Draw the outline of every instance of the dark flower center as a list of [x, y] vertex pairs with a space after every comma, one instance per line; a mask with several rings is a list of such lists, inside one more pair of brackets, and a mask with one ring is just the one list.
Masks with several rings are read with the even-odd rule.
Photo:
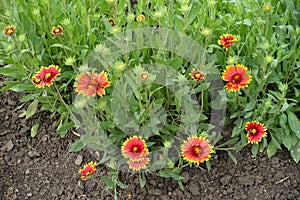
[[196, 145], [192, 147], [192, 150], [195, 155], [199, 156], [201, 152], [201, 149], [199, 145], [197, 143]]
[[239, 74], [235, 74], [232, 78], [232, 82], [235, 83], [239, 83], [240, 82], [242, 78]]

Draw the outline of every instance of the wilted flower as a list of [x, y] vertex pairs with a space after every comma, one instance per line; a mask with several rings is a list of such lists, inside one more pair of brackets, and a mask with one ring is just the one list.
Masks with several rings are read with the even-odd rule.
[[145, 71], [146, 72], [142, 72], [140, 75], [141, 79], [145, 81], [149, 79], [150, 74], [149, 73]]
[[246, 123], [246, 127], [245, 129], [247, 132], [248, 143], [252, 143], [257, 144], [261, 141], [264, 136], [265, 138], [267, 134], [266, 131], [267, 130], [264, 126], [264, 124], [254, 121], [250, 122], [248, 122]]
[[53, 27], [51, 31], [53, 33], [51, 34], [58, 35], [59, 35], [63, 33], [63, 28], [60, 26], [56, 26], [58, 27]]
[[36, 86], [36, 87], [40, 88], [44, 88], [45, 84], [47, 86], [49, 86], [53, 84], [53, 82], [58, 75], [60, 75], [60, 68], [56, 65], [51, 65], [48, 67], [43, 67], [32, 77], [32, 81]]
[[96, 170], [97, 162], [94, 162], [92, 161], [87, 164], [85, 164], [83, 169], [79, 169], [78, 174], [79, 172], [82, 176], [81, 177], [82, 180], [87, 180], [87, 178], [91, 176]]
[[190, 78], [192, 78], [196, 81], [200, 81], [204, 79], [206, 75], [206, 74], [199, 72], [201, 71], [195, 70], [194, 67], [189, 75], [192, 77]]
[[7, 26], [4, 30], [4, 32], [3, 30], [4, 34], [9, 35], [15, 34], [14, 33], [16, 29], [12, 24], [11, 26]]
[[237, 38], [235, 37], [231, 34], [226, 33], [226, 34], [221, 35], [219, 41], [218, 39], [218, 44], [223, 46], [226, 50], [227, 51], [231, 45], [237, 41]]
[[186, 139], [188, 140], [186, 142], [185, 139], [181, 147], [181, 152], [183, 159], [187, 161], [198, 165], [201, 163], [210, 159], [212, 153], [214, 152], [212, 147], [206, 139], [202, 137], [194, 136], [192, 136]]
[[112, 27], [113, 26], [115, 25], [115, 20], [112, 18], [111, 17], [108, 21]]
[[76, 92], [77, 92], [84, 95], [88, 97], [94, 96], [97, 94], [100, 96], [105, 95], [105, 88], [109, 86], [110, 86], [110, 82], [108, 80], [107, 73], [103, 71], [99, 74], [95, 73], [96, 72], [87, 73], [83, 73], [77, 76], [76, 81], [74, 84], [75, 89], [76, 87]]
[[137, 19], [138, 22], [143, 22], [145, 20], [145, 16], [142, 14], [138, 16]]
[[225, 81], [227, 81], [227, 83], [225, 86], [225, 87], [229, 92], [236, 91], [240, 90], [240, 88], [244, 88], [248, 86], [248, 85], [251, 81], [251, 77], [250, 75], [246, 75], [247, 69], [248, 68], [241, 64], [238, 64], [234, 65], [226, 66], [226, 70], [223, 71], [222, 79]]

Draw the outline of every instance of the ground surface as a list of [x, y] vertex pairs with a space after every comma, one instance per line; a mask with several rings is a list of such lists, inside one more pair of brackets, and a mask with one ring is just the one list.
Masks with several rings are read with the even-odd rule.
[[[24, 112], [24, 108], [17, 108], [21, 104], [19, 100], [22, 95], [12, 92], [2, 92], [0, 96], [0, 199], [31, 199], [35, 200], [60, 199], [66, 200], [71, 199], [113, 199], [112, 191], [105, 191], [100, 176], [107, 174], [108, 168], [104, 166], [98, 166], [94, 179], [84, 182], [80, 180], [80, 176], [77, 172], [82, 165], [90, 160], [94, 160], [94, 156], [86, 149], [78, 153], [67, 153], [70, 146], [77, 139], [75, 135], [69, 134], [63, 139], [55, 135], [55, 123], [48, 113], [39, 113], [32, 119], [26, 120], [17, 116]], [[177, 199], [181, 200], [192, 199], [255, 199], [259, 200], [266, 199], [300, 199], [300, 165], [293, 162], [287, 151], [283, 150], [275, 155], [272, 159], [267, 159], [265, 155], [261, 153], [255, 160], [251, 156], [250, 149], [246, 148], [236, 155], [238, 160], [238, 165], [234, 164], [224, 152], [218, 152], [218, 156], [211, 160], [212, 168], [211, 173], [199, 168], [185, 168], [183, 173], [185, 190], [181, 190], [176, 181], [155, 176], [148, 176], [148, 182], [144, 188], [139, 187], [137, 174], [125, 178], [125, 175], [120, 176], [122, 181], [130, 186], [127, 190], [118, 189], [120, 199]], [[39, 116], [42, 120], [40, 131], [34, 139], [30, 138], [30, 129]], [[0, 89], [4, 77], [0, 76]]]

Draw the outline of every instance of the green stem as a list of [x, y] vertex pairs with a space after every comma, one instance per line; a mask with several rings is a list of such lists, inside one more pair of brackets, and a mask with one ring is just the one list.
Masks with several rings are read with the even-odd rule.
[[61, 102], [65, 107], [68, 111], [70, 115], [73, 119], [73, 121], [77, 123], [78, 125], [79, 123], [77, 121], [77, 119], [74, 115], [69, 106], [70, 105], [67, 105], [65, 101], [64, 101], [62, 96], [61, 95], [59, 90], [56, 84], [55, 83], [53, 84], [57, 94]]

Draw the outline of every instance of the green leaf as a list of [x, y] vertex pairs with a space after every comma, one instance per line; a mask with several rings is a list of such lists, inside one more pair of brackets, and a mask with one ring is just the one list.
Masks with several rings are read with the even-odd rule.
[[270, 140], [272, 141], [268, 144], [267, 149], [267, 154], [268, 158], [270, 158], [277, 152], [277, 148], [275, 144], [274, 145], [274, 140]]
[[140, 187], [143, 188], [146, 184], [147, 181], [145, 176], [142, 172], [142, 174], [139, 174], [139, 179]]
[[210, 172], [211, 168], [211, 164], [209, 160], [207, 161], [206, 162], [206, 166], [208, 171]]
[[237, 166], [237, 160], [235, 156], [229, 151], [227, 151], [228, 155]]
[[254, 144], [251, 149], [252, 154], [255, 158], [256, 157], [259, 149], [259, 145], [258, 144]]
[[183, 180], [183, 177], [179, 175], [181, 171], [181, 169], [177, 168], [176, 168], [172, 170], [169, 169], [161, 170], [160, 169], [159, 173], [161, 177], [172, 178], [176, 180]]
[[300, 137], [300, 122], [296, 115], [292, 112], [291, 111], [287, 111], [288, 121], [290, 127], [293, 132], [297, 134], [296, 135], [299, 139]]
[[38, 104], [39, 102], [36, 100], [34, 100], [28, 107], [26, 111], [26, 119], [30, 118], [32, 116], [36, 113]]
[[34, 124], [31, 128], [31, 132], [30, 136], [33, 138], [37, 135], [39, 128], [39, 123]]
[[117, 185], [122, 189], [126, 189], [124, 190], [128, 189], [128, 185], [125, 184], [119, 181], [118, 181]]
[[233, 138], [229, 140], [228, 140], [220, 145], [216, 147], [219, 147], [217, 148], [222, 147], [233, 144], [239, 140], [239, 139], [240, 138], [237, 137]]
[[85, 146], [85, 144], [80, 140], [82, 139], [78, 139], [78, 140], [74, 142], [69, 150], [69, 152], [77, 152], [84, 148]]
[[0, 67], [0, 74], [1, 74], [8, 77], [14, 78], [20, 80], [23, 78], [22, 74], [20, 74], [20, 73], [17, 68], [18, 67], [11, 66], [8, 66], [4, 67]]
[[106, 186], [106, 189], [114, 189], [116, 186], [113, 180], [110, 179], [104, 176], [101, 176], [101, 179], [105, 182]]
[[300, 141], [298, 141], [296, 145], [291, 149], [290, 154], [295, 162], [298, 163], [300, 159]]
[[256, 102], [257, 101], [252, 101], [248, 103], [244, 110], [246, 112], [247, 112], [251, 110], [253, 110], [254, 106], [255, 108]]
[[70, 123], [66, 123], [59, 127], [58, 128], [56, 131], [56, 133], [62, 136], [64, 136], [67, 132], [69, 130], [74, 126], [74, 122], [68, 122]]

